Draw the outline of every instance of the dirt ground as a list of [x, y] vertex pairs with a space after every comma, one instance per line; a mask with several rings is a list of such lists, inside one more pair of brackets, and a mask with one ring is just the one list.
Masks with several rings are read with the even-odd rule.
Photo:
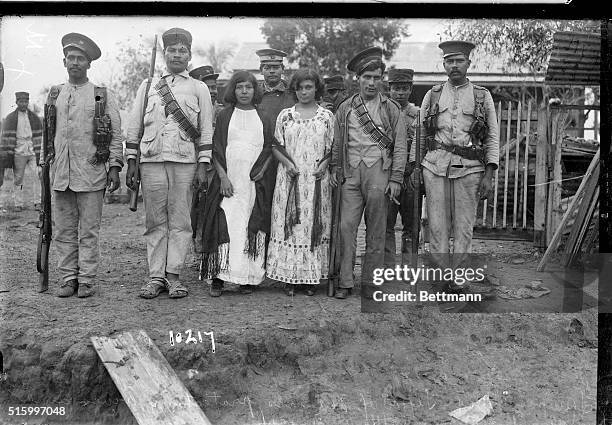
[[[123, 204], [104, 205], [101, 239], [101, 259], [96, 296], [85, 299], [55, 297], [58, 276], [54, 246], [51, 251], [50, 291], [37, 294], [38, 279], [35, 264], [38, 213], [31, 208], [22, 212], [0, 211], [0, 349], [5, 373], [0, 381], [0, 424], [132, 424], [136, 422], [94, 350], [89, 337], [143, 328], [164, 354], [213, 424], [457, 424], [448, 413], [489, 395], [494, 413], [479, 424], [595, 424], [597, 353], [596, 281], [588, 279], [581, 296], [585, 311], [570, 313], [532, 313], [536, 311], [560, 312], [567, 304], [567, 288], [561, 288], [551, 276], [534, 272], [540, 255], [528, 242], [475, 241], [475, 251], [494, 253], [494, 280], [500, 287], [517, 289], [538, 278], [552, 292], [534, 299], [498, 300], [460, 309], [477, 313], [449, 313], [448, 304], [425, 304], [393, 309], [387, 314], [361, 314], [358, 295], [343, 301], [327, 297], [323, 289], [312, 298], [300, 293], [289, 299], [277, 285], [265, 285], [250, 295], [239, 295], [231, 285], [221, 298], [211, 298], [192, 265], [182, 274], [190, 292], [189, 297], [175, 301], [163, 295], [153, 300], [142, 300], [136, 295], [146, 276], [146, 251], [143, 239], [144, 215], [142, 203], [134, 214]], [[210, 343], [169, 345], [169, 333], [189, 330], [214, 333], [216, 349], [213, 354]], [[66, 416], [8, 417], [8, 406], [65, 406]], [[5, 186], [0, 192], [0, 203], [8, 197]], [[359, 245], [363, 252], [363, 236], [360, 232]]]

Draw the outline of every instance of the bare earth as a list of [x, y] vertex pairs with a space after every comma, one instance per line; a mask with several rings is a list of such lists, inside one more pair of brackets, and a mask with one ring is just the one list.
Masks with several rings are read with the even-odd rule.
[[[134, 214], [123, 204], [104, 205], [101, 239], [102, 259], [97, 283], [98, 295], [85, 299], [55, 297], [58, 276], [53, 245], [51, 255], [50, 291], [37, 294], [38, 279], [35, 264], [38, 213], [32, 209], [17, 213], [0, 212], [0, 344], [6, 376], [0, 382], [0, 423], [19, 424], [71, 423], [76, 424], [136, 424], [134, 419], [95, 352], [89, 337], [143, 328], [156, 343], [213, 424], [422, 424], [459, 423], [448, 414], [489, 394], [494, 412], [479, 424], [593, 424], [596, 418], [597, 316], [592, 297], [596, 292], [596, 283], [584, 288], [586, 311], [573, 313], [529, 313], [542, 307], [560, 312], [565, 293], [546, 275], [534, 272], [538, 258], [529, 242], [474, 241], [477, 252], [495, 252], [497, 283], [515, 289], [538, 277], [553, 292], [540, 298], [521, 300], [498, 299], [470, 311], [515, 311], [511, 313], [450, 314], [448, 304], [411, 305], [393, 309], [389, 314], [361, 314], [359, 296], [343, 301], [327, 297], [323, 288], [312, 298], [300, 293], [289, 299], [277, 285], [266, 284], [252, 295], [239, 295], [231, 285], [221, 298], [212, 299], [191, 264], [182, 276], [191, 294], [186, 298], [172, 301], [165, 294], [154, 300], [142, 300], [136, 295], [147, 274], [143, 206]], [[214, 333], [216, 349], [213, 354], [210, 341], [170, 346], [168, 333], [188, 330]], [[66, 416], [8, 416], [8, 406], [65, 406]], [[0, 194], [0, 203], [7, 198], [5, 185]], [[363, 231], [358, 244], [363, 252]]]

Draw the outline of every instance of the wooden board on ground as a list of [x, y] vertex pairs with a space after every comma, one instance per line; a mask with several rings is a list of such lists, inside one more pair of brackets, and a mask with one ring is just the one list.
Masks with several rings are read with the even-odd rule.
[[140, 425], [210, 425], [209, 421], [192, 396], [178, 377], [158, 348], [143, 330], [126, 332], [110, 337], [91, 337], [94, 347], [134, 416]]

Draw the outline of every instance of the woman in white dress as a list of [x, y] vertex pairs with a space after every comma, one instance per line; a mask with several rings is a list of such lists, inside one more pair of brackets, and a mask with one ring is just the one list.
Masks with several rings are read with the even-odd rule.
[[328, 272], [328, 258], [331, 212], [331, 195], [327, 170], [333, 137], [334, 119], [332, 112], [318, 105], [316, 100], [323, 95], [324, 85], [317, 73], [307, 69], [300, 69], [293, 76], [289, 87], [296, 93], [298, 102], [295, 106], [281, 111], [276, 121], [275, 136], [277, 144], [273, 144], [273, 153], [283, 166], [278, 168], [276, 185], [272, 203], [272, 220], [266, 273], [269, 278], [285, 283], [285, 293], [292, 296], [298, 286], [304, 288], [307, 295], [313, 295], [321, 279], [326, 279]]
[[269, 219], [264, 218], [268, 215], [272, 194], [266, 192], [263, 182], [266, 159], [271, 156], [270, 146], [273, 139], [273, 127], [267, 118], [256, 109], [255, 105], [259, 98], [257, 82], [253, 74], [245, 71], [237, 71], [228, 83], [224, 100], [229, 105], [218, 114], [213, 140], [213, 162], [216, 172], [207, 190], [204, 207], [200, 209], [196, 234], [196, 247], [203, 255], [201, 263], [201, 278], [212, 278], [211, 296], [221, 296], [224, 281], [240, 285], [240, 293], [249, 293], [265, 279], [265, 239], [269, 229]]

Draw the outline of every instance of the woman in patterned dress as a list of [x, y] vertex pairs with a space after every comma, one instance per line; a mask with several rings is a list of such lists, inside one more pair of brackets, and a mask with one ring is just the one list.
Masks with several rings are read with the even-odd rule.
[[289, 88], [295, 92], [298, 102], [295, 106], [282, 110], [276, 120], [275, 141], [272, 151], [283, 167], [278, 168], [276, 185], [273, 197], [271, 227], [266, 270], [266, 274], [269, 278], [285, 283], [286, 295], [293, 295], [296, 287], [302, 286], [308, 295], [313, 295], [321, 279], [327, 279], [328, 258], [331, 212], [331, 194], [327, 169], [333, 136], [334, 116], [330, 111], [318, 105], [316, 101], [322, 96], [324, 89], [323, 81], [315, 71], [300, 68], [294, 75]]

